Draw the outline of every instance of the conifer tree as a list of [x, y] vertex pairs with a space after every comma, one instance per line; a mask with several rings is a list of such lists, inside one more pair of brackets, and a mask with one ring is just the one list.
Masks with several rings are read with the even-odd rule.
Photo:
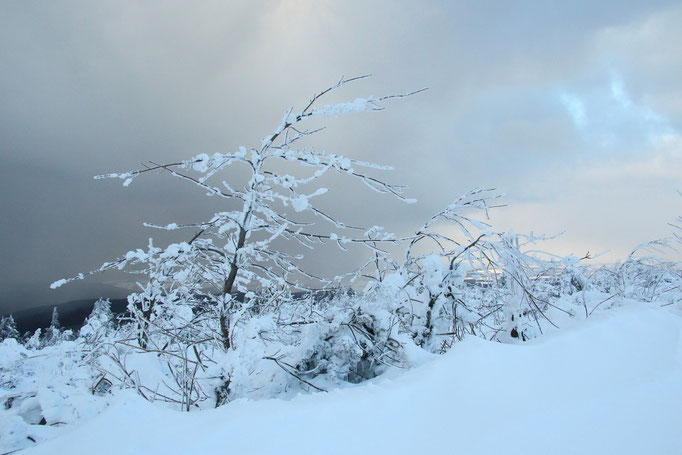
[[17, 329], [16, 324], [12, 315], [0, 318], [0, 342], [8, 338], [19, 339], [19, 333]]

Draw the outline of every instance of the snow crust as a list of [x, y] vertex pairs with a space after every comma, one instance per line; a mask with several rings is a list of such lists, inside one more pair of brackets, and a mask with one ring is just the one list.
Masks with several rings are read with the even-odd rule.
[[455, 345], [450, 351], [406, 372], [392, 371], [360, 386], [293, 398], [256, 401], [238, 400], [218, 409], [183, 413], [152, 405], [129, 391], [121, 391], [103, 413], [70, 429], [58, 437], [21, 452], [27, 455], [48, 454], [219, 454], [232, 453], [255, 454], [417, 454], [440, 453], [486, 454], [682, 454], [682, 316], [662, 309], [631, 305], [596, 314], [587, 320], [523, 344], [500, 344], [471, 337]]

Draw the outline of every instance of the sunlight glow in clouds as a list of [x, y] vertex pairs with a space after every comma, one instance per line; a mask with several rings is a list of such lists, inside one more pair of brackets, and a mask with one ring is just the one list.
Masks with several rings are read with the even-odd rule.
[[613, 75], [610, 84], [611, 94], [614, 100], [620, 104], [623, 109], [627, 109], [631, 108], [632, 104], [630, 99], [625, 90], [625, 88], [621, 78], [616, 75]]
[[584, 101], [577, 96], [566, 92], [560, 94], [560, 100], [562, 104], [568, 112], [575, 126], [579, 130], [583, 130], [587, 124], [587, 120]]
[[584, 91], [576, 90], [561, 90], [558, 95], [559, 101], [569, 116], [574, 127], [580, 136], [588, 145], [601, 149], [608, 149], [623, 155], [635, 154], [639, 155], [649, 153], [651, 145], [661, 136], [678, 135], [670, 121], [646, 106], [634, 102], [620, 76], [613, 72], [607, 85], [603, 84]]

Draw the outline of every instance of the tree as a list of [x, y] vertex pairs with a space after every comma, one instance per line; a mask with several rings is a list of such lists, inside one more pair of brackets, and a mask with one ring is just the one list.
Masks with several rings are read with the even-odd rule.
[[63, 334], [61, 326], [59, 319], [58, 311], [55, 306], [53, 309], [50, 326], [49, 326], [44, 335], [44, 344], [48, 346], [56, 344], [63, 339]]
[[59, 319], [58, 311], [56, 307], [54, 307], [53, 310], [51, 318], [51, 322], [50, 327], [54, 329], [60, 329], [61, 325]]
[[42, 338], [42, 330], [43, 329], [39, 328], [32, 334], [29, 332], [26, 333], [26, 339], [25, 344], [28, 348], [35, 349], [40, 349], [43, 347]]
[[12, 338], [13, 339], [18, 339], [20, 334], [17, 329], [15, 321], [12, 315], [0, 318], [0, 342], [6, 339]]
[[[368, 172], [391, 168], [333, 154], [298, 148], [298, 143], [320, 130], [305, 127], [306, 122], [314, 118], [366, 111], [382, 111], [381, 102], [411, 95], [418, 92], [375, 98], [359, 98], [349, 102], [318, 107], [319, 100], [329, 93], [368, 76], [345, 79], [318, 93], [299, 111], [287, 110], [279, 126], [256, 147], [241, 147], [235, 152], [197, 155], [186, 160], [165, 164], [150, 163], [143, 169], [128, 172], [103, 175], [95, 178], [120, 178], [126, 187], [139, 175], [160, 171], [197, 187], [209, 195], [224, 199], [229, 210], [221, 211], [204, 221], [183, 225], [149, 226], [169, 231], [187, 229], [194, 231], [187, 241], [172, 244], [164, 248], [153, 247], [151, 240], [147, 251], [136, 250], [87, 274], [114, 268], [139, 268], [146, 274], [148, 279], [139, 292], [129, 297], [130, 307], [140, 322], [140, 342], [145, 345], [147, 324], [160, 304], [165, 306], [190, 302], [210, 308], [217, 315], [220, 342], [225, 350], [233, 348], [231, 331], [235, 316], [244, 305], [236, 297], [236, 291], [250, 295], [257, 289], [282, 289], [287, 292], [309, 288], [305, 281], [313, 280], [324, 285], [331, 282], [305, 270], [301, 262], [303, 256], [280, 246], [282, 241], [309, 248], [317, 242], [334, 241], [342, 250], [346, 244], [357, 243], [373, 248], [380, 239], [370, 239], [353, 235], [366, 230], [350, 226], [318, 208], [312, 200], [327, 192], [327, 188], [315, 188], [315, 181], [328, 173], [339, 173], [363, 183], [374, 191], [391, 195], [407, 202], [415, 202], [402, 197], [403, 187], [389, 184]], [[238, 185], [218, 178], [226, 169], [240, 165], [247, 170], [246, 184]], [[52, 285], [57, 287], [71, 280], [60, 280]], [[289, 170], [292, 166], [300, 168], [298, 174]]]
[[114, 316], [111, 310], [111, 305], [109, 300], [99, 299], [94, 304], [93, 309], [81, 328], [78, 335], [87, 341], [94, 344], [101, 339], [105, 338], [114, 330]]

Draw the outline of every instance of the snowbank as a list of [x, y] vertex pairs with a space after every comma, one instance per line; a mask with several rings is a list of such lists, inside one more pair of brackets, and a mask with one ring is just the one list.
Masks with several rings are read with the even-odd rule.
[[67, 431], [61, 436], [26, 450], [25, 454], [213, 454], [358, 454], [362, 453], [567, 454], [611, 453], [626, 454], [682, 454], [682, 317], [663, 310], [632, 306], [601, 313], [582, 323], [528, 343], [508, 345], [471, 338], [454, 346], [450, 352], [408, 372], [389, 374], [358, 387], [298, 397], [291, 400], [235, 401], [219, 409], [192, 413], [180, 413], [154, 406], [131, 394], [124, 395], [100, 415]]

